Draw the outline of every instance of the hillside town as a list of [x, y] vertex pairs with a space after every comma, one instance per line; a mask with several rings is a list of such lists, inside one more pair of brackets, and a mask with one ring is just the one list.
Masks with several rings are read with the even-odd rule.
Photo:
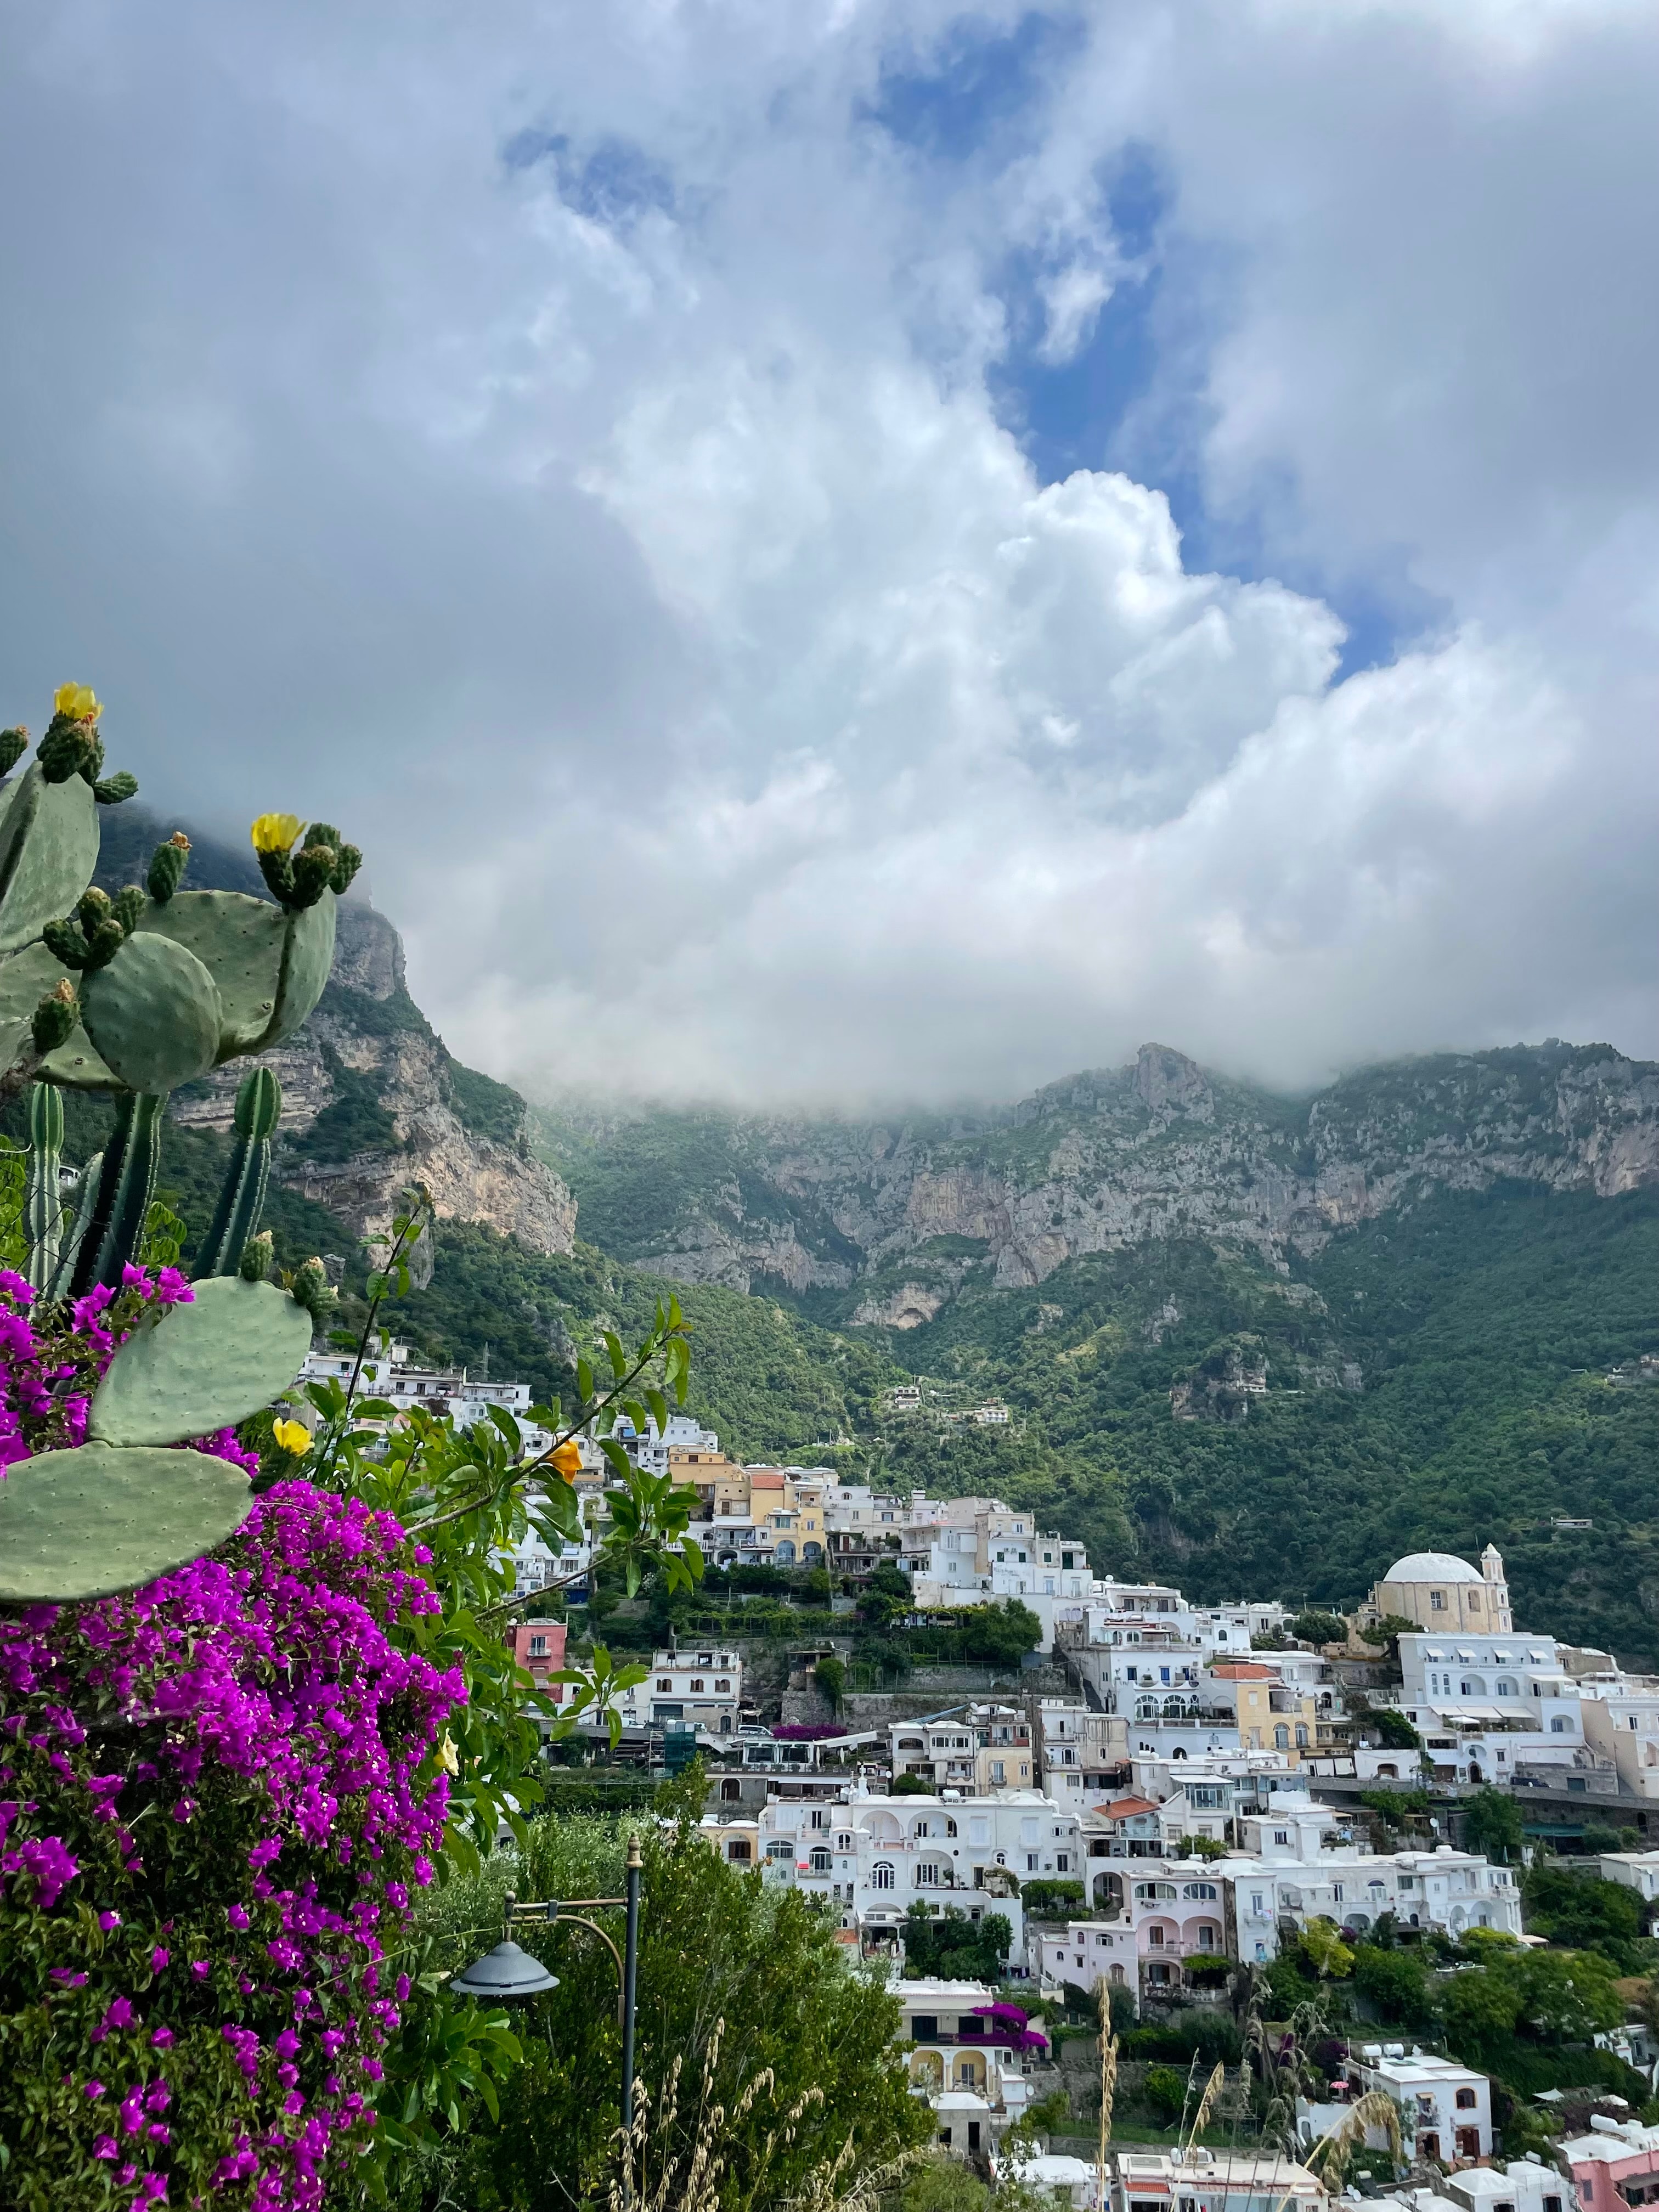
[[[1082, 1543], [993, 1497], [935, 1498], [847, 1482], [835, 1468], [738, 1463], [696, 1421], [676, 1415], [663, 1431], [617, 1431], [629, 1458], [696, 1496], [689, 1532], [714, 1575], [764, 1567], [778, 1583], [833, 1577], [829, 1611], [801, 1606], [799, 1642], [781, 1689], [737, 1610], [726, 1633], [655, 1644], [623, 1699], [614, 1752], [596, 1720], [585, 1740], [610, 1771], [677, 1771], [703, 1760], [703, 1838], [726, 1865], [814, 1902], [858, 1968], [896, 1978], [908, 2081], [933, 2112], [937, 2146], [993, 2180], [1014, 2180], [1080, 2209], [1109, 2197], [1115, 2212], [1269, 2212], [1328, 2203], [1356, 2139], [1377, 2157], [1364, 2193], [1393, 2212], [1617, 2212], [1659, 2195], [1659, 2133], [1619, 2094], [1540, 2092], [1570, 2124], [1542, 2151], [1505, 2160], [1498, 2118], [1509, 2094], [1478, 2067], [1390, 2033], [1387, 2011], [1364, 2005], [1342, 2032], [1332, 2078], [1295, 2096], [1297, 2157], [1125, 2142], [1104, 2162], [1087, 2151], [1089, 2085], [1054, 2045], [1052, 2024], [1109, 2012], [1148, 2025], [1231, 2018], [1277, 1966], [1369, 1945], [1444, 1963], [1481, 1943], [1535, 1948], [1522, 1900], [1527, 1862], [1558, 1850], [1577, 1879], [1629, 1893], [1645, 1928], [1659, 1880], [1659, 1681], [1515, 1620], [1501, 1554], [1413, 1553], [1393, 1562], [1352, 1617], [1291, 1613], [1273, 1599], [1200, 1603], [1174, 1585], [1097, 1575]], [[1024, 1607], [1030, 1645], [1002, 1683], [952, 1699], [909, 1689], [830, 1694], [860, 1592], [898, 1573], [909, 1626], [976, 1608]], [[555, 1553], [532, 1534], [514, 1552], [517, 1660], [556, 1709], [616, 1475], [584, 1439], [581, 1537]], [[394, 1347], [386, 1376], [411, 1404], [444, 1394], [464, 1421], [505, 1388], [421, 1370]], [[1659, 2042], [1636, 2016], [1595, 2031], [1595, 2047], [1659, 2089]], [[1497, 1791], [1515, 1811], [1506, 1849], [1476, 1815]], [[1398, 2114], [1398, 2158], [1389, 2154], [1379, 2098]]]

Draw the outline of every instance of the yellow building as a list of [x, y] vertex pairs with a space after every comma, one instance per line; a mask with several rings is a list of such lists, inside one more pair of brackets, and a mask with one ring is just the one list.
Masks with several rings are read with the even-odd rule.
[[1238, 1662], [1217, 1666], [1207, 1671], [1216, 1703], [1232, 1708], [1243, 1749], [1274, 1750], [1287, 1753], [1291, 1765], [1298, 1767], [1302, 1755], [1317, 1747], [1316, 1701], [1312, 1694], [1284, 1683], [1273, 1669], [1257, 1662]]

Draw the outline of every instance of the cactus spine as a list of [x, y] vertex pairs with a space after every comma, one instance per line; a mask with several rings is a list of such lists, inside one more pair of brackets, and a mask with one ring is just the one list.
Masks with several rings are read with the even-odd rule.
[[87, 1219], [76, 1227], [81, 1235], [67, 1287], [71, 1295], [82, 1296], [100, 1283], [118, 1290], [124, 1267], [136, 1261], [155, 1185], [161, 1121], [166, 1103], [164, 1095], [126, 1092], [118, 1095], [114, 1129], [101, 1162]]
[[270, 1172], [272, 1136], [283, 1103], [279, 1082], [268, 1068], [259, 1068], [248, 1076], [239, 1088], [234, 1111], [235, 1146], [210, 1227], [198, 1253], [195, 1279], [237, 1274], [246, 1244], [257, 1232]]
[[37, 1293], [45, 1290], [57, 1273], [63, 1207], [59, 1188], [59, 1173], [64, 1126], [61, 1094], [51, 1085], [37, 1083], [31, 1090], [28, 1108], [29, 1156], [27, 1193], [27, 1280]]

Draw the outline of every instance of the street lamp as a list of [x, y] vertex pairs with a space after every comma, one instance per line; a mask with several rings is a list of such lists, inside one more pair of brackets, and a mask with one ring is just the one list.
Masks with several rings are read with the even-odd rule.
[[[639, 1837], [630, 1833], [627, 1844], [625, 1896], [618, 1898], [520, 1902], [510, 1891], [505, 1899], [503, 1940], [490, 1952], [453, 1977], [451, 1986], [484, 2002], [518, 2002], [556, 1988], [559, 1981], [513, 1940], [514, 1925], [550, 1927], [562, 1921], [582, 1925], [600, 1939], [611, 1954], [619, 1978], [618, 2021], [622, 2033], [622, 2118], [624, 2147], [624, 2202], [631, 2197], [631, 2165], [627, 2148], [628, 2132], [632, 2124], [638, 1931], [642, 1859]], [[593, 1911], [622, 1906], [627, 1910], [624, 1948], [620, 1954], [612, 1936], [587, 1915]]]

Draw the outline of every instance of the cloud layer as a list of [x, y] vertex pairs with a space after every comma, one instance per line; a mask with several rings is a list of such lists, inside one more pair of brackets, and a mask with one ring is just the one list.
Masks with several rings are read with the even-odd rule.
[[[1559, 1033], [1659, 1051], [1653, 972], [1659, 444], [1650, 395], [1659, 283], [1647, 238], [1659, 193], [1659, 23], [1615, 0], [1399, 0], [1344, 15], [1303, 0], [1053, 11], [850, 3], [370, 9], [176, 8], [161, 19], [74, 2], [0, 25], [3, 179], [9, 337], [0, 362], [10, 550], [0, 612], [9, 714], [30, 714], [65, 673], [97, 682], [112, 749], [159, 801], [231, 823], [278, 804], [344, 820], [368, 848], [374, 895], [407, 933], [415, 990], [464, 1057], [526, 1082], [778, 1100], [997, 1097], [1161, 1037], [1220, 1064], [1291, 1083], [1382, 1053]], [[1087, 465], [1048, 481], [1033, 413], [1060, 374], [1092, 400], [1073, 425]], [[1346, 615], [1380, 635], [1376, 664], [1343, 676]]]

